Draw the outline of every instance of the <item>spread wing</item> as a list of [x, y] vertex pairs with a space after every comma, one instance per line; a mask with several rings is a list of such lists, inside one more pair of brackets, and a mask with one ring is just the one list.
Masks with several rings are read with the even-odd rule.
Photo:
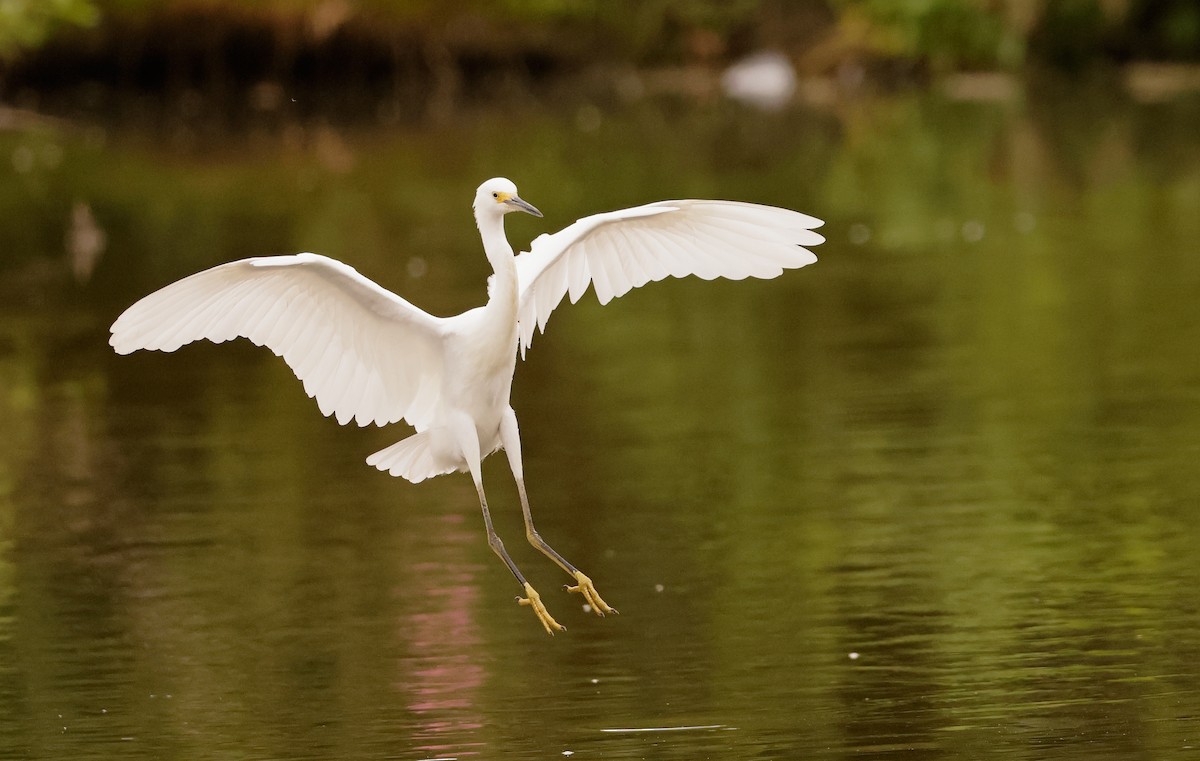
[[240, 336], [267, 347], [286, 361], [325, 415], [334, 415], [341, 425], [353, 419], [360, 425], [392, 423], [404, 419], [419, 430], [427, 426], [439, 400], [443, 365], [442, 345], [446, 320], [428, 314], [336, 260], [309, 253], [295, 255], [253, 258], [224, 264], [183, 279], [146, 296], [125, 311], [111, 327], [110, 343], [120, 355], [144, 348], [170, 352], [201, 338], [220, 343]]
[[742, 202], [699, 200], [660, 201], [619, 211], [587, 216], [557, 233], [536, 238], [528, 251], [516, 257], [519, 287], [519, 324], [522, 355], [531, 344], [536, 329], [543, 331], [550, 315], [567, 293], [574, 304], [592, 284], [601, 305], [651, 281], [694, 275], [706, 279], [775, 278], [786, 269], [802, 267], [817, 260], [804, 246], [816, 246], [825, 239], [813, 230], [824, 223], [819, 219], [790, 210]]

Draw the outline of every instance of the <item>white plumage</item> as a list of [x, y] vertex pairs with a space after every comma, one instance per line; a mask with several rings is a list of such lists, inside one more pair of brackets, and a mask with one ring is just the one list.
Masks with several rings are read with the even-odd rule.
[[592, 284], [602, 305], [636, 287], [671, 276], [679, 278], [694, 275], [704, 279], [775, 278], [786, 269], [801, 267], [816, 261], [815, 255], [800, 246], [816, 246], [825, 239], [813, 230], [824, 222], [808, 215], [773, 207], [729, 201], [684, 200], [658, 202], [619, 211], [587, 216], [554, 235], [543, 235], [534, 240], [529, 250], [516, 258], [520, 294], [519, 317], [522, 352], [531, 346], [535, 326], [542, 332], [552, 312], [567, 293], [575, 304]]
[[131, 305], [113, 324], [110, 344], [122, 355], [143, 348], [170, 352], [200, 338], [219, 343], [241, 336], [270, 349], [291, 367], [323, 414], [360, 425], [408, 422], [418, 433], [370, 456], [367, 463], [414, 482], [455, 470], [469, 470], [476, 484], [490, 543], [525, 589], [522, 604], [531, 605], [550, 634], [560, 628], [510, 558], [493, 530], [480, 475], [480, 459], [503, 447], [517, 482], [529, 540], [577, 580], [575, 587], [598, 614], [613, 611], [597, 594], [590, 580], [545, 543], [534, 529], [523, 482], [519, 436], [509, 397], [518, 348], [523, 355], [565, 295], [574, 303], [592, 286], [601, 304], [649, 282], [671, 277], [769, 278], [816, 261], [805, 247], [821, 244], [820, 220], [794, 211], [740, 202], [696, 200], [667, 201], [585, 217], [559, 232], [538, 237], [527, 252], [515, 257], [504, 235], [503, 216], [512, 210], [542, 215], [519, 197], [512, 182], [498, 177], [479, 186], [474, 203], [476, 221], [493, 271], [487, 305], [450, 318], [433, 317], [336, 260], [314, 254], [253, 258], [221, 265], [171, 284]]
[[338, 422], [383, 425], [405, 420], [421, 431], [429, 426], [441, 396], [442, 348], [448, 320], [430, 315], [357, 273], [353, 268], [324, 256], [307, 253], [290, 256], [252, 258], [221, 265], [188, 277], [147, 296], [125, 311], [112, 326], [110, 343], [120, 355], [144, 348], [171, 352], [200, 338], [219, 343], [241, 337], [266, 346], [286, 361], [325, 415], [335, 416]]

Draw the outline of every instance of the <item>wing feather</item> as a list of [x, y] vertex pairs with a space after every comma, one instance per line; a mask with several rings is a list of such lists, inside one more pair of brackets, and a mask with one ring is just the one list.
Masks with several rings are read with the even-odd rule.
[[591, 243], [585, 241], [582, 255], [588, 256], [591, 264], [593, 287], [600, 303], [605, 306], [614, 296], [614, 291], [611, 281], [611, 266], [612, 258], [598, 255], [594, 252], [589, 254], [589, 250], [595, 246]]
[[[569, 292], [571, 304], [577, 303], [586, 292], [591, 279], [590, 269], [585, 256], [564, 257], [564, 262], [559, 267], [565, 267], [568, 273]], [[540, 327], [544, 327], [544, 318]], [[544, 316], [548, 319], [548, 311]], [[553, 305], [557, 306], [558, 301]]]
[[615, 250], [612, 259], [617, 276], [612, 279], [615, 286], [614, 297], [621, 297], [632, 288], [634, 283], [641, 282], [647, 282], [648, 278], [644, 278], [644, 274], [630, 259], [630, 249], [637, 249], [636, 245], [630, 247], [628, 237], [625, 231], [621, 231], [622, 242], [626, 245], [618, 246]]
[[386, 424], [405, 419], [420, 431], [428, 426], [440, 399], [446, 320], [428, 314], [337, 261], [313, 253], [292, 256], [262, 257], [229, 263], [198, 273], [150, 294], [126, 310], [112, 325], [110, 343], [121, 355], [140, 349], [171, 351], [202, 338], [218, 343], [242, 336], [271, 350], [288, 364], [324, 414], [335, 416], [339, 423]]
[[817, 259], [806, 247], [819, 245], [825, 239], [814, 230], [824, 223], [817, 218], [781, 208], [731, 201], [682, 200], [661, 202], [587, 217], [552, 235], [544, 235], [534, 240], [529, 250], [516, 258], [520, 294], [518, 314], [522, 353], [531, 345], [535, 332], [544, 330], [550, 315], [567, 294], [575, 304], [591, 284], [601, 305], [651, 281], [693, 275], [706, 279], [774, 278], [785, 270], [806, 266]]

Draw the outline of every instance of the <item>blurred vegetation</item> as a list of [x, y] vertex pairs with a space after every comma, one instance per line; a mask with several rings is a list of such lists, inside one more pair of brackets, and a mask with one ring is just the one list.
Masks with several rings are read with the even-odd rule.
[[835, 0], [843, 42], [856, 43], [873, 54], [925, 64], [936, 70], [974, 68], [1013, 68], [1033, 60], [1063, 66], [1079, 66], [1090, 62], [1146, 59], [1196, 60], [1200, 55], [1200, 5], [1190, 0]]
[[[1193, 0], [691, 0], [467, 0], [449, 5], [428, 0], [263, 0], [249, 5], [238, 0], [0, 0], [0, 81], [37, 88], [82, 78], [161, 89], [164, 81], [144, 78], [142, 68], [175, 68], [167, 77], [205, 86], [216, 80], [294, 79], [305, 81], [316, 72], [362, 82], [364, 70], [410, 79], [433, 75], [479, 77], [479, 70], [500, 67], [527, 75], [568, 71], [599, 63], [653, 66], [720, 62], [763, 46], [786, 51], [809, 73], [828, 73], [851, 60], [906, 72], [1015, 69], [1033, 62], [1075, 68], [1095, 63], [1141, 60], [1200, 61], [1200, 5]], [[363, 61], [359, 70], [329, 63], [347, 58]]]
[[0, 0], [0, 55], [11, 55], [22, 50], [37, 49], [64, 25], [92, 27], [100, 20], [100, 12], [93, 0]]

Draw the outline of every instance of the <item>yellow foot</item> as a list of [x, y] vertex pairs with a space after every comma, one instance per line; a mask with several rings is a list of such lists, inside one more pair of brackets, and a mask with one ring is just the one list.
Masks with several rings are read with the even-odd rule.
[[539, 595], [530, 584], [526, 583], [524, 586], [526, 597], [518, 597], [517, 601], [520, 605], [532, 607], [539, 620], [547, 632], [552, 636], [558, 631], [565, 631], [565, 627], [558, 623], [549, 613], [540, 599]]
[[617, 610], [608, 605], [598, 594], [590, 578], [577, 570], [574, 575], [578, 583], [576, 586], [566, 586], [565, 589], [569, 592], [582, 594], [588, 604], [597, 615], [602, 616], [608, 613], [619, 614]]

